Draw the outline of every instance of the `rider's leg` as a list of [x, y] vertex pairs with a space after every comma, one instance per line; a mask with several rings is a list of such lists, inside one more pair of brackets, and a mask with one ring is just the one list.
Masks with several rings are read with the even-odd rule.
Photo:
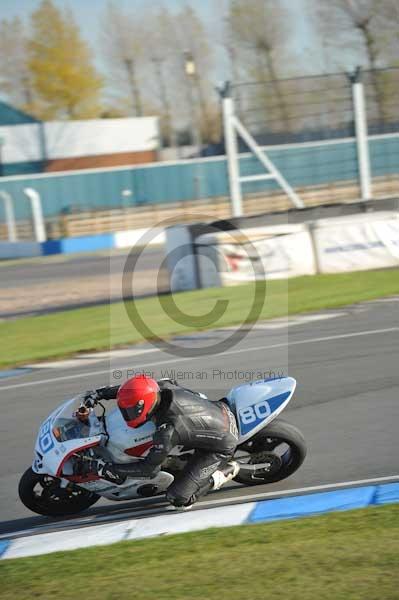
[[197, 450], [189, 461], [186, 466], [169, 488], [166, 495], [167, 499], [176, 507], [186, 507], [191, 505], [212, 489], [217, 489], [229, 481], [237, 474], [239, 469], [237, 464], [237, 468], [230, 466], [234, 463], [226, 463], [230, 456], [222, 453], [213, 453]]

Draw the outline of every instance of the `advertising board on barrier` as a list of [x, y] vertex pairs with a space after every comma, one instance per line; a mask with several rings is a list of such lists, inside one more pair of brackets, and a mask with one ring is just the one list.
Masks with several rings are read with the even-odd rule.
[[191, 236], [188, 227], [184, 225], [174, 225], [166, 228], [166, 261], [169, 273], [170, 285], [171, 292], [180, 291], [187, 291], [196, 289], [198, 287], [197, 274], [197, 270]]
[[201, 235], [195, 240], [195, 244], [198, 260], [200, 279], [202, 287], [211, 287], [223, 285], [233, 285], [258, 279], [275, 279], [315, 274], [316, 270], [311, 236], [306, 225], [302, 224], [282, 224], [273, 226], [253, 228]]
[[260, 279], [277, 279], [319, 273], [334, 273], [394, 267], [399, 265], [399, 213], [394, 211], [377, 211], [317, 220], [300, 224], [289, 224], [250, 228], [202, 235], [194, 240], [201, 287], [227, 286]]
[[324, 273], [332, 273], [394, 267], [399, 265], [399, 212], [376, 212], [371, 213], [326, 219], [315, 222], [313, 227], [314, 245], [317, 255], [317, 261], [319, 272]]

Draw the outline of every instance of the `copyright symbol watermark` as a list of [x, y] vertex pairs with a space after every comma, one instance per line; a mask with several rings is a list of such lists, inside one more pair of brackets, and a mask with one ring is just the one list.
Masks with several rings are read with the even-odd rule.
[[[177, 332], [183, 328], [189, 331], [218, 328], [223, 317], [229, 314], [231, 300], [227, 298], [216, 298], [212, 308], [204, 314], [197, 315], [184, 313], [176, 302], [174, 294], [164, 294], [160, 287], [161, 274], [168, 264], [178, 263], [179, 259], [194, 253], [191, 244], [179, 246], [163, 259], [158, 272], [156, 293], [162, 313], [144, 318], [140, 311], [140, 303], [134, 300], [134, 290], [133, 279], [141, 256], [159, 234], [160, 230], [176, 224], [174, 219], [166, 219], [150, 229], [138, 240], [126, 259], [122, 279], [122, 292], [125, 309], [131, 323], [146, 341], [161, 350], [177, 357], [202, 357], [220, 353], [232, 348], [245, 338], [259, 318], [266, 300], [266, 281], [262, 261], [257, 249], [245, 234], [231, 225], [231, 229], [225, 229], [230, 224], [224, 219], [222, 228], [214, 223], [206, 229], [217, 235], [222, 233], [231, 237], [232, 243], [245, 250], [255, 274], [256, 263], [256, 277], [254, 277], [254, 286], [248, 286], [248, 294], [252, 294], [245, 313], [240, 318], [240, 324], [230, 329], [228, 336], [221, 340], [217, 340], [206, 346], [188, 346], [185, 339], [184, 345], [177, 340], [169, 341], [159, 333], [162, 329], [162, 319], [169, 320], [171, 333], [175, 324]], [[198, 219], [198, 215], [191, 215], [193, 222]], [[192, 306], [195, 310], [195, 299]]]

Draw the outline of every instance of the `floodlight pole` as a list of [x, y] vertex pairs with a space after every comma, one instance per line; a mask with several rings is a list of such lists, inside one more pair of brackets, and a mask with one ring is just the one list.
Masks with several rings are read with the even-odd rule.
[[194, 57], [190, 51], [184, 51], [184, 67], [187, 83], [187, 99], [189, 107], [192, 130], [192, 135], [194, 139], [197, 155], [201, 157], [202, 147], [201, 125], [198, 120], [193, 91], [193, 87], [197, 77], [198, 77], [197, 70], [197, 66]]

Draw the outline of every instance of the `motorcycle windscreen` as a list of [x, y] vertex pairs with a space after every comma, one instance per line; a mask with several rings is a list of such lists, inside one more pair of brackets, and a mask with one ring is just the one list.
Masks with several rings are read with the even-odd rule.
[[55, 421], [53, 428], [53, 436], [60, 442], [64, 442], [75, 439], [83, 439], [91, 436], [91, 432], [93, 429], [89, 422], [82, 422], [75, 418], [60, 418]]
[[43, 472], [52, 475], [56, 475], [61, 465], [65, 463], [67, 458], [72, 452], [77, 451], [83, 447], [89, 447], [100, 443], [104, 432], [102, 424], [93, 411], [85, 423], [75, 415], [80, 404], [80, 398], [69, 401], [50, 415], [40, 428], [35, 447], [35, 458], [32, 467], [35, 472]]
[[58, 442], [66, 442], [72, 440], [84, 439], [104, 433], [103, 426], [101, 422], [93, 410], [84, 419], [79, 413], [79, 408], [81, 404], [81, 398], [78, 397], [65, 405], [55, 418], [52, 427], [52, 434]]

